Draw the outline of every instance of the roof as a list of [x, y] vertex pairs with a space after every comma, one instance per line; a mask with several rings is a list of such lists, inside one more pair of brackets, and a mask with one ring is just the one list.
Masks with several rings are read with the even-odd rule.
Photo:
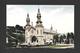
[[35, 31], [36, 29], [35, 28], [31, 26], [28, 31], [30, 31], [30, 30], [32, 27]]
[[37, 30], [32, 26], [31, 25], [26, 28], [29, 32], [31, 28], [35, 30]]
[[47, 33], [51, 33], [52, 34], [57, 32], [52, 30], [52, 31], [49, 29], [44, 29], [44, 31], [42, 32]]
[[[57, 32], [53, 30], [52, 31], [49, 29], [45, 29], [44, 28], [43, 33], [46, 33], [53, 34]], [[35, 31], [36, 29], [32, 26], [31, 25], [26, 28], [29, 32], [32, 27]]]

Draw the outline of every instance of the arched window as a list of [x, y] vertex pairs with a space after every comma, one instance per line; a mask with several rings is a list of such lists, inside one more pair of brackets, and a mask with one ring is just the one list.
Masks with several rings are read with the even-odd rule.
[[37, 29], [37, 35], [39, 33]]
[[27, 41], [26, 42], [27, 44]]
[[31, 41], [33, 42], [37, 41], [37, 37], [36, 36], [32, 36]]
[[31, 32], [32, 33], [34, 33], [33, 29]]
[[42, 35], [42, 30], [40, 30], [40, 31]]
[[38, 44], [38, 39], [37, 42]]

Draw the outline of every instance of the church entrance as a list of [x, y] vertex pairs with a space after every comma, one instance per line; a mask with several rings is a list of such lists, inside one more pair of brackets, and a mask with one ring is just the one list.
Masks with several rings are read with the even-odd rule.
[[38, 40], [36, 36], [32, 36], [31, 40], [32, 44], [33, 45], [37, 45], [38, 41]]
[[31, 41], [32, 43], [37, 41], [37, 37], [36, 36], [32, 36]]

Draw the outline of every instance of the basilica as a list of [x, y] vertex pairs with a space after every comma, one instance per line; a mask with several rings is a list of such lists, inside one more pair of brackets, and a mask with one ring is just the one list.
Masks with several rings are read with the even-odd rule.
[[50, 29], [45, 29], [45, 28], [42, 23], [41, 18], [40, 8], [39, 10], [38, 8], [37, 18], [36, 25], [34, 26], [30, 24], [30, 21], [29, 14], [27, 14], [26, 23], [28, 23], [24, 26], [25, 32], [25, 42], [20, 45], [46, 45], [44, 44], [49, 43], [53, 44], [53, 37], [57, 32], [53, 30], [53, 27], [51, 25]]

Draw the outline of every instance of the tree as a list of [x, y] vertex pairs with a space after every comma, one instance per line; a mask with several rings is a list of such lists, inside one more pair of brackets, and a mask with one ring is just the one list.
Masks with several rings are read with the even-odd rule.
[[64, 42], [63, 41], [63, 35], [61, 35], [60, 38], [60, 43]]
[[58, 43], [58, 37], [59, 39], [58, 35], [60, 34], [55, 34], [53, 37], [53, 41], [55, 45], [56, 43], [57, 41]]
[[16, 29], [20, 30], [19, 29], [20, 25], [16, 25], [15, 28]]
[[19, 42], [22, 43], [25, 41], [25, 36], [22, 34], [20, 34], [18, 38]]
[[75, 41], [74, 40], [74, 36], [73, 32], [69, 32], [71, 33], [67, 33], [67, 37], [68, 43]]
[[71, 43], [74, 43], [74, 33], [72, 31], [70, 34], [71, 38], [70, 42], [71, 40]]
[[12, 35], [12, 31], [10, 34], [9, 31], [6, 31], [6, 33], [8, 40], [7, 46], [10, 47], [16, 46], [16, 41], [15, 43], [16, 39], [16, 38], [10, 35]]
[[63, 35], [63, 39], [66, 39], [66, 35], [64, 33]]
[[[14, 26], [16, 27], [10, 26], [6, 28], [7, 30], [6, 31], [6, 35], [7, 35], [9, 40], [9, 44], [7, 45], [12, 46], [13, 44], [14, 41], [16, 46], [17, 45], [19, 44], [17, 43], [21, 43], [25, 41], [25, 38], [23, 34], [24, 34], [24, 30], [22, 26], [18, 25]], [[15, 38], [15, 39], [14, 40], [14, 38]]]
[[22, 26], [18, 25], [16, 25], [15, 28], [16, 30], [20, 30], [23, 31], [24, 30]]
[[71, 38], [70, 37], [70, 33], [67, 33], [67, 39]]
[[12, 36], [16, 38], [16, 44], [21, 43], [23, 43], [25, 40], [25, 35], [24, 35], [21, 33], [14, 33]]
[[71, 33], [71, 37], [74, 41], [74, 35], [72, 31]]
[[67, 36], [67, 44], [69, 44], [70, 40], [69, 42], [70, 37], [70, 33], [68, 31]]
[[74, 34], [71, 32], [72, 33], [67, 33], [67, 39], [69, 39], [74, 38]]
[[15, 31], [16, 31], [14, 35], [14, 37], [15, 35], [19, 43], [20, 42], [21, 43], [25, 41], [25, 36], [22, 34], [24, 34], [24, 30], [22, 26], [18, 25], [15, 26]]

